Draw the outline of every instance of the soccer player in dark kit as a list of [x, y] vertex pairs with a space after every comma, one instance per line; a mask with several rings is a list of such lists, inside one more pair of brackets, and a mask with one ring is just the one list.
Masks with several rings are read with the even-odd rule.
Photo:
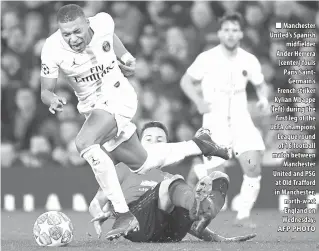
[[[222, 237], [216, 234], [207, 227], [211, 220], [215, 218], [224, 204], [229, 184], [229, 179], [227, 175], [221, 172], [214, 172], [209, 176], [205, 177], [199, 181], [194, 189], [187, 185], [182, 176], [169, 174], [157, 169], [153, 169], [143, 174], [138, 175], [130, 171], [128, 167], [121, 163], [116, 168], [119, 180], [127, 203], [132, 212], [138, 220], [140, 224], [139, 230], [128, 234], [124, 237], [134, 242], [173, 242], [180, 241], [189, 233], [205, 241], [245, 241], [255, 237], [254, 234], [229, 238]], [[102, 232], [101, 226], [104, 221], [114, 214], [111, 203], [103, 193], [100, 188], [96, 195], [90, 204], [89, 210], [94, 219], [92, 221], [99, 238]], [[165, 126], [158, 122], [152, 122], [145, 125], [141, 134], [141, 140], [146, 149], [148, 144], [157, 144], [161, 142], [167, 142], [168, 135]]]

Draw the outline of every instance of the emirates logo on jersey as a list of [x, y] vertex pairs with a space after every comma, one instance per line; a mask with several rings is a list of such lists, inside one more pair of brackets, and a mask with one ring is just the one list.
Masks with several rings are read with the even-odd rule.
[[110, 50], [110, 43], [108, 41], [104, 41], [102, 47], [105, 52], [111, 51]]

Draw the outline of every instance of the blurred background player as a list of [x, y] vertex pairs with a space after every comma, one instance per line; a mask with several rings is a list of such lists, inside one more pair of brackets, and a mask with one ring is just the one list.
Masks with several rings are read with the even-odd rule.
[[[246, 241], [256, 236], [253, 234], [229, 238], [222, 237], [210, 230], [207, 226], [217, 215], [224, 202], [229, 183], [228, 176], [221, 172], [213, 172], [211, 176], [202, 178], [194, 190], [187, 185], [182, 176], [165, 173], [157, 169], [153, 169], [145, 174], [137, 175], [131, 172], [127, 166], [121, 162], [116, 169], [125, 197], [130, 209], [137, 218], [140, 224], [140, 230], [127, 234], [126, 238], [134, 242], [177, 242], [182, 240], [188, 233], [204, 241], [225, 242]], [[100, 239], [102, 232], [101, 223], [107, 220], [112, 214], [112, 205], [100, 188], [92, 201], [91, 201], [89, 209], [96, 232]], [[197, 221], [201, 215], [209, 219], [202, 228], [198, 228], [199, 225]]]
[[[231, 13], [223, 16], [220, 21], [220, 28], [218, 32], [218, 37], [220, 41], [219, 45], [211, 49], [200, 54], [191, 65], [182, 78], [180, 84], [183, 91], [195, 104], [200, 114], [203, 114], [203, 126], [212, 132], [211, 138], [220, 144], [232, 147], [233, 152], [238, 159], [244, 174], [241, 189], [237, 200], [238, 204], [234, 210], [238, 211], [236, 218], [236, 225], [255, 227], [249, 218], [251, 210], [258, 196], [260, 188], [261, 172], [261, 164], [263, 153], [265, 149], [264, 143], [260, 133], [253, 123], [247, 107], [247, 100], [246, 87], [248, 82], [251, 82], [255, 88], [259, 100], [257, 104], [261, 111], [266, 113], [268, 106], [268, 100], [266, 94], [266, 86], [259, 61], [255, 56], [240, 47], [240, 42], [243, 37], [243, 23], [241, 15], [237, 13]], [[205, 164], [209, 169], [223, 164], [224, 160], [214, 157], [209, 160], [205, 158]], [[202, 94], [197, 93], [196, 86], [199, 82]]]

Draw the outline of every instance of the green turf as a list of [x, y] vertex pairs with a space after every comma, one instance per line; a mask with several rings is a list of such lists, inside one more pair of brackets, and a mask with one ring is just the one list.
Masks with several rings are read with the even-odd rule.
[[[319, 251], [319, 218], [317, 213], [315, 226], [316, 224], [317, 229], [315, 233], [277, 233], [277, 227], [280, 223], [281, 217], [279, 213], [275, 211], [255, 211], [253, 214], [254, 221], [258, 224], [258, 228], [254, 231], [257, 235], [256, 239], [243, 243], [208, 243], [197, 240], [191, 236], [187, 236], [183, 242], [172, 244], [162, 244], [132, 243], [124, 239], [111, 242], [102, 238], [99, 240], [94, 236], [90, 237], [86, 234], [89, 230], [93, 235], [93, 228], [88, 223], [90, 218], [88, 214], [84, 213], [77, 213], [69, 211], [62, 211], [69, 216], [73, 223], [75, 230], [74, 240], [66, 247], [59, 248], [39, 247], [33, 239], [32, 231], [34, 222], [39, 215], [44, 212], [37, 211], [32, 213], [16, 212], [10, 213], [6, 212], [2, 212], [2, 232], [1, 230], [2, 251], [22, 251], [45, 250], [60, 250], [67, 251], [72, 250], [83, 251], [90, 250], [95, 251], [100, 250], [111, 251], [115, 250], [124, 251], [169, 251], [173, 250], [184, 251], [253, 251], [295, 251], [299, 250], [306, 251]], [[228, 212], [221, 212], [210, 226], [214, 231], [225, 236], [230, 236], [247, 234], [252, 232], [251, 230], [235, 227], [231, 225], [234, 217], [234, 213]], [[104, 230], [107, 231], [111, 227], [112, 221], [105, 223]]]

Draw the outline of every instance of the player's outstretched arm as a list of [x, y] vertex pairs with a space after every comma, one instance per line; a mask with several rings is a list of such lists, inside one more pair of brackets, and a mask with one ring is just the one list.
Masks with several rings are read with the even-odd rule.
[[64, 97], [60, 97], [55, 94], [54, 91], [57, 82], [57, 78], [51, 78], [41, 77], [41, 99], [42, 101], [45, 105], [49, 106], [49, 111], [53, 114], [55, 114], [55, 112], [61, 112], [63, 111], [63, 107], [66, 103], [66, 99]]
[[55, 51], [56, 47], [55, 48], [56, 43], [52, 40], [46, 40], [43, 46], [41, 53], [41, 99], [43, 103], [49, 107], [49, 111], [53, 114], [56, 112], [60, 112], [63, 110], [63, 106], [66, 102], [65, 98], [59, 97], [54, 93], [55, 88], [57, 84], [57, 82], [59, 75], [59, 70], [60, 68], [58, 62], [58, 55], [60, 54]]
[[261, 82], [263, 83], [255, 86], [256, 92], [258, 98], [257, 107], [267, 114], [268, 113], [271, 111], [268, 111], [269, 106], [268, 97], [268, 87], [266, 83], [267, 82]]
[[200, 95], [198, 93], [195, 87], [195, 85], [196, 81], [186, 72], [183, 76], [180, 82], [180, 85], [182, 90], [189, 99], [196, 104], [197, 103], [202, 99]]
[[266, 82], [265, 81], [260, 62], [258, 60], [255, 56], [251, 56], [251, 69], [249, 73], [248, 74], [248, 78], [255, 88], [258, 99], [257, 107], [261, 109], [261, 111], [266, 113], [267, 114], [269, 113], [268, 108], [269, 104], [268, 103], [268, 90], [269, 90]]
[[94, 228], [98, 236], [98, 238], [100, 238], [102, 234], [102, 225], [112, 214], [111, 204], [110, 202], [104, 194], [103, 190], [100, 187], [95, 196], [91, 202], [89, 206], [89, 211], [90, 215], [94, 218], [91, 221], [92, 224], [93, 222]]
[[127, 53], [129, 53], [127, 49], [126, 49], [124, 45], [118, 36], [114, 33], [113, 37], [113, 41], [114, 51], [118, 59], [120, 59]]
[[199, 94], [195, 85], [197, 81], [194, 79], [186, 72], [183, 76], [180, 82], [180, 85], [182, 90], [189, 99], [196, 105], [197, 109], [200, 114], [208, 113], [211, 110], [210, 105], [207, 101], [206, 103], [200, 94]]
[[127, 77], [133, 75], [135, 71], [135, 67], [136, 61], [135, 59], [125, 47], [122, 42], [116, 34], [114, 33], [113, 37], [113, 41], [114, 51], [118, 60], [119, 63], [118, 63], [121, 70], [125, 77], [126, 76]]
[[42, 102], [48, 106], [51, 104], [51, 100], [55, 97], [54, 90], [56, 86], [57, 82], [57, 79], [55, 78], [51, 78], [41, 77], [41, 98]]
[[254, 238], [255, 236], [256, 238], [256, 234], [250, 234], [242, 236], [230, 237], [224, 237], [213, 232], [213, 231], [206, 227], [201, 234], [200, 234], [196, 232], [192, 229], [188, 232], [192, 235], [202, 240], [209, 242], [241, 242], [249, 240]]
[[260, 84], [255, 86], [257, 96], [259, 100], [264, 99], [268, 99], [268, 88], [266, 83], [265, 81]]

